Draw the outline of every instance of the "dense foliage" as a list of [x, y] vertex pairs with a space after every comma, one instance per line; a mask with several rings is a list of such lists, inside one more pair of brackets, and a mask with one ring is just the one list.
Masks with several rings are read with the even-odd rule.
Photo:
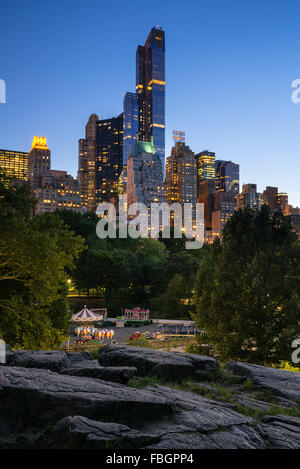
[[224, 359], [245, 361], [264, 364], [275, 364], [283, 360], [288, 360], [292, 353], [291, 342], [300, 335], [300, 246], [288, 220], [279, 211], [270, 217], [270, 210], [266, 205], [258, 212], [247, 209], [236, 212], [224, 228], [223, 242], [216, 241], [209, 254], [200, 265], [195, 286], [196, 294], [196, 313], [194, 317], [198, 325], [206, 329], [208, 336], [203, 341], [213, 345], [215, 353]]
[[199, 263], [207, 251], [207, 247], [197, 252], [185, 250], [184, 239], [118, 239], [99, 239], [96, 234], [96, 228], [97, 218], [91, 214], [82, 215], [65, 210], [57, 213], [75, 234], [84, 236], [88, 249], [82, 252], [75, 264], [76, 268], [71, 275], [73, 283], [80, 294], [88, 296], [98, 296], [103, 299], [103, 306], [107, 307], [111, 315], [120, 315], [122, 308], [139, 306], [151, 309], [151, 315], [175, 318], [190, 318], [190, 314], [194, 311], [193, 292], [193, 285]]
[[67, 298], [67, 276], [66, 269], [72, 269], [74, 259], [83, 248], [83, 239], [73, 234], [57, 215], [49, 214], [33, 217], [31, 215], [35, 203], [29, 189], [26, 185], [12, 185], [7, 189], [2, 182], [0, 188], [0, 337], [14, 347], [22, 347], [34, 349], [43, 349], [58, 346], [64, 338], [69, 326], [69, 318]]

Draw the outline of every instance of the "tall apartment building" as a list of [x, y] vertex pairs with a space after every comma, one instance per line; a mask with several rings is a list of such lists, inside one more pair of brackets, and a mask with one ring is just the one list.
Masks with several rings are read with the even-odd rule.
[[161, 159], [152, 142], [141, 141], [137, 141], [128, 160], [127, 169], [127, 200], [128, 206], [134, 203], [144, 203], [150, 210], [151, 203], [155, 202], [160, 203], [165, 202], [163, 187], [163, 176]]
[[223, 229], [224, 226], [234, 213], [235, 207], [235, 193], [232, 191], [224, 192], [226, 191], [218, 191], [213, 194], [213, 201], [212, 224], [212, 238], [218, 237], [221, 238]]
[[28, 154], [28, 177], [29, 183], [37, 199], [36, 214], [48, 212], [52, 212], [58, 209], [69, 209], [82, 212], [81, 198], [80, 193], [79, 182], [65, 171], [51, 170], [51, 153], [45, 137], [34, 137], [32, 144], [32, 148]]
[[123, 112], [118, 116], [110, 119], [100, 120], [96, 122], [95, 158], [95, 199], [96, 205], [102, 202], [109, 201], [113, 198], [117, 198], [119, 181], [123, 168]]
[[3, 178], [5, 185], [9, 185], [9, 180], [28, 182], [28, 153], [24, 152], [8, 150], [0, 149], [0, 180]]
[[51, 212], [56, 210], [67, 209], [82, 213], [83, 209], [81, 203], [81, 199], [78, 180], [75, 179], [65, 171], [51, 170], [50, 172], [51, 176], [48, 176], [42, 179], [42, 186], [35, 189], [35, 193], [38, 200], [36, 209], [36, 213], [40, 213]]
[[127, 161], [134, 146], [136, 141], [138, 130], [138, 109], [137, 94], [133, 93], [127, 92], [124, 98], [123, 109], [123, 180], [124, 188], [126, 191], [127, 173]]
[[216, 190], [218, 191], [233, 192], [235, 195], [239, 193], [239, 165], [232, 162], [233, 161], [215, 160], [216, 182]]
[[34, 189], [42, 186], [42, 179], [45, 185], [45, 178], [51, 178], [51, 172], [50, 174], [51, 164], [51, 152], [47, 146], [47, 142], [45, 137], [39, 137], [35, 136], [32, 143], [32, 147], [28, 155], [28, 179], [30, 186]]
[[77, 176], [79, 183], [79, 187], [81, 195], [82, 206], [91, 212], [95, 211], [96, 204], [95, 193], [95, 171], [96, 149], [96, 123], [99, 119], [98, 115], [92, 114], [89, 119], [85, 129], [85, 138], [79, 140], [78, 149], [78, 171]]
[[166, 201], [170, 204], [174, 202], [185, 203], [191, 203], [195, 204], [197, 200], [197, 163], [194, 152], [186, 145], [182, 142], [177, 141], [171, 152], [171, 156], [167, 157], [166, 164], [165, 191]]
[[250, 207], [251, 209], [255, 209], [259, 210], [261, 207], [263, 203], [263, 199], [262, 194], [257, 192], [257, 185], [255, 184], [244, 184], [242, 187], [242, 191], [241, 193], [237, 195], [236, 202], [236, 209], [239, 210], [240, 208], [245, 209], [246, 207]]
[[163, 170], [165, 165], [165, 87], [166, 83], [165, 78], [165, 33], [161, 28], [156, 27], [151, 29], [144, 46], [138, 46], [136, 54], [136, 89], [138, 100], [139, 122], [139, 140], [150, 142], [152, 137], [157, 152], [161, 159]]

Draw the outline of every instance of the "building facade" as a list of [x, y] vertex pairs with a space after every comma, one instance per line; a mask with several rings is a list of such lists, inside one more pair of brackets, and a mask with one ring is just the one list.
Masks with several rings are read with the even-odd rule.
[[9, 185], [9, 180], [28, 182], [28, 153], [16, 151], [0, 149], [0, 181], [4, 175], [3, 181], [4, 180], [5, 185]]
[[51, 152], [47, 146], [47, 142], [45, 137], [39, 137], [35, 136], [32, 143], [32, 147], [28, 155], [28, 181], [33, 190], [43, 185], [47, 184], [46, 180], [47, 178], [51, 179], [51, 175], [50, 171], [51, 167]]
[[165, 63], [165, 33], [161, 28], [157, 27], [151, 29], [144, 46], [138, 46], [136, 56], [136, 91], [138, 100], [139, 122], [139, 139], [149, 143], [153, 137], [153, 143], [162, 162], [163, 172], [165, 164]]
[[118, 189], [119, 181], [123, 168], [123, 112], [118, 116], [110, 119], [100, 120], [96, 121], [95, 158], [95, 198], [96, 206], [102, 202], [109, 202], [111, 198], [118, 198]]
[[214, 239], [217, 237], [221, 238], [224, 226], [234, 213], [235, 207], [235, 192], [231, 191], [227, 192], [223, 191], [218, 191], [213, 194], [213, 201], [212, 224], [212, 238]]
[[215, 167], [215, 153], [206, 150], [201, 152], [196, 155], [197, 163], [197, 169], [198, 177], [197, 175], [198, 183], [198, 188], [202, 181], [209, 180], [215, 181], [216, 174]]
[[152, 142], [137, 141], [128, 160], [127, 170], [128, 174], [127, 187], [127, 200], [128, 206], [134, 203], [144, 203], [149, 210], [152, 203], [156, 202], [159, 203], [165, 202], [163, 186], [163, 176], [161, 159]]
[[250, 207], [251, 209], [255, 209], [259, 210], [261, 207], [263, 203], [263, 198], [262, 194], [257, 192], [257, 185], [255, 184], [244, 184], [242, 187], [242, 192], [236, 196], [236, 208], [237, 210], [241, 209], [245, 209], [246, 207]]
[[216, 186], [216, 190], [218, 191], [233, 192], [235, 195], [239, 193], [239, 165], [232, 162], [233, 161], [215, 160]]
[[95, 211], [96, 204], [95, 189], [95, 178], [96, 180], [95, 172], [96, 150], [96, 122], [100, 120], [97, 114], [92, 114], [89, 119], [85, 129], [85, 138], [79, 140], [78, 149], [78, 171], [77, 176], [79, 183], [79, 187], [81, 195], [82, 206], [91, 212]]
[[194, 152], [186, 145], [182, 142], [178, 141], [172, 149], [171, 154], [166, 161], [165, 193], [167, 203], [178, 202], [182, 204], [187, 203], [195, 204], [197, 200], [197, 163]]
[[137, 94], [133, 93], [127, 92], [124, 98], [123, 109], [123, 170], [124, 172], [123, 177], [124, 183], [126, 180], [126, 175], [127, 161], [134, 146], [136, 141], [138, 130], [138, 111]]

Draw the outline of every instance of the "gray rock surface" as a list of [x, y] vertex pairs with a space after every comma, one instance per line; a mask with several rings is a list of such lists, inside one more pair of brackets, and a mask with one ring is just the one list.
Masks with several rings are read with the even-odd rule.
[[[235, 374], [253, 380], [254, 393], [243, 391], [243, 387], [234, 383], [232, 403], [224, 402], [224, 397], [214, 381], [209, 384], [200, 382], [206, 371], [213, 371], [217, 366], [217, 362], [211, 358], [188, 354], [171, 353], [131, 347], [109, 346], [99, 353], [100, 364], [87, 353], [67, 354], [63, 352], [9, 352], [9, 361], [12, 365], [0, 366], [0, 448], [100, 448], [123, 449], [145, 448], [153, 450], [166, 449], [176, 450], [185, 449], [227, 449], [300, 448], [300, 418], [283, 415], [266, 415], [274, 411], [271, 404], [263, 400], [267, 393], [257, 392], [256, 387], [271, 390], [279, 405], [294, 406], [299, 396], [299, 374], [239, 363], [232, 363], [228, 366]], [[211, 391], [216, 389], [214, 400], [193, 392], [175, 389], [176, 384], [168, 386], [148, 386], [142, 389], [137, 389], [112, 381], [112, 377], [121, 381], [133, 376], [136, 371], [139, 376], [156, 375], [173, 382], [181, 378], [194, 379]], [[246, 416], [236, 404], [236, 400], [251, 409], [259, 409], [263, 411], [258, 419]], [[292, 413], [298, 412], [298, 408], [281, 411]], [[228, 383], [224, 383], [228, 394], [230, 390]], [[51, 371], [47, 367], [56, 369]]]
[[30, 368], [40, 368], [58, 372], [66, 368], [73, 367], [82, 362], [92, 361], [92, 357], [89, 352], [67, 353], [63, 351], [37, 351], [15, 350], [8, 353], [7, 356], [6, 365]]
[[276, 395], [280, 396], [287, 399], [293, 400], [300, 404], [300, 373], [282, 370], [274, 368], [237, 362], [230, 362], [226, 367], [234, 373], [234, 374], [248, 378], [259, 388], [270, 390]]
[[257, 427], [258, 428], [263, 437], [268, 441], [271, 447], [281, 449], [300, 449], [300, 418], [283, 415], [277, 415], [275, 416], [266, 416], [262, 419], [263, 423]]
[[59, 421], [53, 429], [43, 435], [37, 442], [37, 446], [41, 448], [66, 449], [78, 448], [85, 449], [106, 449], [110, 448], [117, 449], [124, 449], [141, 448], [148, 444], [156, 442], [159, 438], [152, 435], [147, 435], [137, 430], [131, 429], [127, 426], [114, 423], [108, 423], [99, 421], [91, 420], [81, 416], [75, 416], [73, 417], [67, 417]]
[[61, 374], [68, 375], [86, 377], [94, 378], [106, 381], [115, 382], [126, 384], [130, 379], [134, 377], [137, 371], [136, 367], [106, 367], [100, 366], [97, 362], [97, 366], [77, 366], [73, 368], [68, 368], [61, 371]]
[[217, 368], [218, 364], [214, 358], [191, 354], [168, 352], [139, 347], [129, 346], [111, 346], [109, 345], [100, 349], [98, 358], [101, 365], [108, 366], [132, 366], [137, 368], [138, 374], [142, 376], [151, 375], [156, 375], [157, 377], [172, 381], [176, 381], [183, 378], [194, 377], [199, 377], [205, 371], [211, 371]]
[[28, 425], [40, 427], [56, 422], [64, 417], [77, 415], [98, 420], [116, 419], [120, 422], [124, 421], [129, 422], [149, 420], [164, 416], [172, 412], [172, 404], [164, 397], [160, 397], [146, 391], [133, 389], [117, 383], [110, 383], [94, 379], [63, 375], [44, 370], [5, 366], [0, 368], [0, 390], [1, 416], [8, 424], [13, 431], [22, 430], [24, 426]]

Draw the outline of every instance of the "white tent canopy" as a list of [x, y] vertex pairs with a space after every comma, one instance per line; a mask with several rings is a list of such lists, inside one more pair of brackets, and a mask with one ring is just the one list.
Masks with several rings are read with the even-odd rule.
[[72, 316], [71, 321], [76, 322], [87, 322], [102, 321], [103, 319], [103, 315], [101, 314], [102, 315], [95, 314], [85, 306], [84, 307], [81, 311], [80, 311]]

